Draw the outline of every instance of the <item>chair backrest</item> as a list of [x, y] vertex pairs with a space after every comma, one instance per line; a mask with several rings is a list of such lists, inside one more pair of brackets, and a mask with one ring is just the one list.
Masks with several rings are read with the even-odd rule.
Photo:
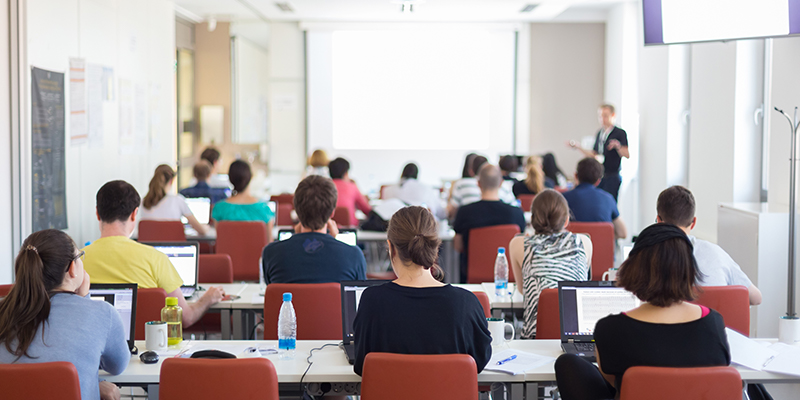
[[473, 292], [476, 296], [481, 304], [486, 318], [492, 318], [491, 312], [490, 301], [488, 296], [486, 292], [481, 291]]
[[69, 362], [53, 362], [22, 364], [0, 364], [0, 389], [1, 397], [5, 400], [51, 399], [72, 400], [80, 400], [81, 396], [79, 376], [74, 365]]
[[228, 254], [199, 254], [199, 262], [198, 283], [233, 283], [233, 266], [231, 258]]
[[4, 285], [0, 285], [0, 297], [4, 297], [7, 296], [13, 286], [13, 284], [6, 284]]
[[135, 340], [145, 340], [145, 323], [151, 321], [161, 321], [161, 310], [165, 305], [165, 301], [167, 294], [163, 288], [139, 288], [137, 292], [136, 317], [135, 334]]
[[352, 220], [351, 215], [349, 208], [345, 207], [336, 207], [333, 214], [332, 219], [336, 222], [338, 226], [343, 227], [351, 227], [357, 225], [357, 222]]
[[[468, 272], [467, 283], [475, 283], [490, 282], [494, 281], [494, 266], [499, 246], [508, 249], [509, 243], [515, 235], [520, 233], [520, 229], [518, 225], [512, 224], [507, 224], [471, 229], [469, 233], [468, 256]], [[514, 282], [514, 277], [509, 264], [509, 281]]]
[[381, 199], [385, 199], [385, 189], [390, 186], [388, 185], [382, 185], [380, 186], [379, 197]]
[[669, 368], [665, 367], [639, 367], [630, 367], [624, 374], [620, 398], [622, 400], [646, 399], [653, 400], [681, 399], [686, 400], [729, 400], [742, 398], [742, 383], [740, 375], [736, 369], [732, 367]]
[[312, 284], [267, 284], [264, 301], [264, 340], [277, 340], [277, 327], [279, 312], [283, 302], [282, 297], [283, 293], [290, 292], [297, 319], [297, 340], [341, 340], [343, 336], [341, 306], [341, 291], [339, 283], [316, 283]]
[[285, 226], [292, 225], [292, 218], [291, 213], [293, 209], [293, 205], [288, 203], [278, 203], [277, 208], [276, 225]]
[[517, 198], [520, 202], [520, 206], [524, 212], [530, 212], [531, 210], [532, 203], [536, 195], [528, 194], [520, 194]]
[[184, 224], [179, 220], [160, 221], [148, 220], [144, 220], [139, 222], [137, 240], [141, 242], [153, 241], [154, 242], [174, 241], [185, 242], [187, 239], [184, 230]]
[[270, 197], [270, 201], [274, 201], [279, 205], [283, 204], [287, 204], [291, 206], [293, 210], [293, 201], [294, 195], [289, 193], [282, 193], [284, 194], [277, 195], [273, 195]]
[[570, 232], [588, 234], [592, 242], [593, 252], [591, 262], [591, 280], [596, 281], [602, 280], [602, 274], [614, 266], [614, 261], [615, 239], [613, 224], [609, 222], [570, 222], [567, 228]]
[[478, 400], [477, 367], [471, 356], [463, 354], [437, 354], [419, 355], [380, 353], [373, 352], [366, 355], [361, 386], [361, 399], [366, 400], [402, 400], [414, 398], [418, 400], [449, 399]]
[[259, 261], [263, 249], [268, 243], [267, 225], [262, 221], [219, 221], [216, 226], [217, 233], [216, 248], [216, 254], [229, 254], [233, 263], [234, 281], [259, 281]]
[[159, 382], [159, 398], [163, 400], [182, 400], [186, 399], [205, 400], [231, 399], [244, 400], [279, 400], [279, 395], [277, 373], [271, 361], [265, 358], [219, 359], [166, 358], [161, 367]]
[[553, 288], [549, 289], [543, 289], [539, 296], [537, 312], [537, 324], [536, 339], [560, 339], [561, 335], [558, 293], [558, 289]]
[[750, 314], [749, 293], [746, 286], [736, 285], [730, 286], [707, 286], [699, 288], [702, 290], [694, 303], [708, 307], [715, 310], [721, 314], [724, 320], [726, 326], [746, 336], [749, 336], [750, 324]]

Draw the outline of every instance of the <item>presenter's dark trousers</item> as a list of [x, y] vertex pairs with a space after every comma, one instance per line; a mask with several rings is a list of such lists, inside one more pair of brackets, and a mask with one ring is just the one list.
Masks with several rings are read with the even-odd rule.
[[598, 187], [603, 190], [611, 194], [616, 202], [618, 198], [618, 194], [621, 183], [621, 176], [618, 174], [606, 174], [602, 179]]

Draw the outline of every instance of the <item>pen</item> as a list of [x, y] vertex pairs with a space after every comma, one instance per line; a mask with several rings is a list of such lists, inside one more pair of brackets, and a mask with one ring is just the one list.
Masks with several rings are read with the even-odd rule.
[[762, 366], [762, 368], [766, 367], [768, 363], [769, 363], [776, 357], [774, 356], [770, 356], [764, 363]]
[[498, 361], [496, 365], [502, 365], [513, 360], [517, 358], [517, 355], [513, 355], [501, 361]]

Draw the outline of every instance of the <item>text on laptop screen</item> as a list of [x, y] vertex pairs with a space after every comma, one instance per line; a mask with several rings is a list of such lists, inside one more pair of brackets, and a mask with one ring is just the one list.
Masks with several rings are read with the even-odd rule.
[[343, 305], [344, 309], [347, 314], [347, 327], [348, 337], [352, 340], [354, 332], [353, 327], [353, 323], [359, 306], [362, 293], [368, 286], [344, 286], [344, 300], [345, 304]]
[[593, 335], [597, 321], [604, 317], [633, 309], [639, 306], [641, 302], [636, 296], [623, 288], [615, 287], [579, 287], [563, 286], [561, 299], [566, 310], [573, 311], [563, 313], [563, 325], [564, 333], [568, 335]]
[[[185, 199], [188, 206], [193, 215], [197, 219], [200, 224], [208, 224], [210, 219], [211, 205], [209, 198], [205, 197], [198, 198], [189, 198]], [[185, 217], [181, 217], [181, 221], [187, 225], [188, 221]]]
[[119, 313], [121, 317], [126, 338], [126, 340], [131, 340], [131, 327], [133, 304], [133, 288], [122, 288], [118, 289], [90, 289], [89, 294], [90, 300], [105, 301], [112, 305]]
[[193, 245], [155, 245], [154, 248], [167, 255], [169, 259], [179, 274], [183, 282], [183, 286], [194, 286], [197, 282], [197, 247]]
[[[357, 236], [356, 231], [352, 230], [343, 230], [337, 234], [336, 239], [342, 242], [351, 246], [356, 246], [357, 242]], [[282, 241], [291, 238], [293, 234], [293, 232], [289, 230], [280, 230], [278, 233], [278, 241]]]

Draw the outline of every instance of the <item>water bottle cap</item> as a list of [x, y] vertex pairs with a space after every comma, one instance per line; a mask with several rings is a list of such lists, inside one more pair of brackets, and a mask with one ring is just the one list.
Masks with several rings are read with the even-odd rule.
[[178, 299], [175, 297], [167, 297], [166, 300], [166, 306], [177, 306], [178, 304]]
[[503, 247], [499, 247], [498, 250], [498, 254], [505, 254], [505, 248]]
[[291, 301], [292, 299], [292, 293], [288, 292], [283, 294], [283, 301]]

